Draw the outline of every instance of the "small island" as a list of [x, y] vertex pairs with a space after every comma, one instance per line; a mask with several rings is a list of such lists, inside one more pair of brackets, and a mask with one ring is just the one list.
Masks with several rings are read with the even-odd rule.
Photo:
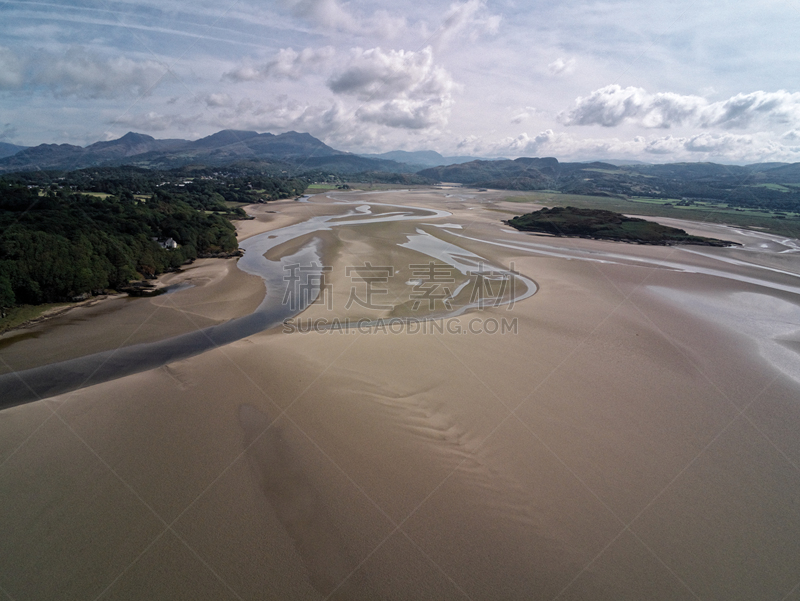
[[578, 237], [655, 245], [688, 244], [723, 247], [737, 245], [735, 242], [691, 235], [680, 229], [666, 226], [639, 218], [633, 218], [609, 210], [587, 209], [568, 206], [548, 208], [512, 218], [504, 223], [522, 231], [544, 233], [559, 236]]

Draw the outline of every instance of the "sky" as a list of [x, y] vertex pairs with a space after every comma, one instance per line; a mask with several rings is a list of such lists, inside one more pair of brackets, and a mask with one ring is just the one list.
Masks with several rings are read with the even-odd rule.
[[278, 133], [292, 130], [310, 133], [335, 148], [356, 153], [378, 153], [393, 150], [435, 150], [446, 156], [463, 155], [489, 157], [554, 156], [560, 160], [628, 159], [647, 162], [712, 161], [723, 163], [800, 162], [800, 3], [789, 1], [675, 0], [660, 2], [634, 0], [596, 1], [445, 0], [376, 2], [362, 0], [59, 0], [0, 0], [0, 141], [17, 144], [68, 143], [83, 146], [99, 140], [113, 140], [132, 130], [159, 138], [196, 139], [226, 128]]

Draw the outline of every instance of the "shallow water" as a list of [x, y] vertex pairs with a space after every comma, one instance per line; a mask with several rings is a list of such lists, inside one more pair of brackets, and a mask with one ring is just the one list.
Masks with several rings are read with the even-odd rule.
[[[300, 223], [264, 233], [245, 240], [239, 245], [246, 252], [236, 265], [245, 272], [263, 278], [267, 291], [263, 301], [252, 314], [220, 324], [157, 342], [134, 345], [0, 376], [0, 409], [49, 397], [162, 366], [244, 338], [275, 326], [304, 310], [319, 294], [319, 277], [322, 272], [321, 241], [315, 237], [299, 251], [276, 260], [267, 259], [265, 255], [268, 251], [294, 239], [340, 226], [353, 226], [398, 221], [426, 220], [451, 216], [448, 211], [418, 208], [392, 204], [355, 202], [355, 208], [342, 215], [317, 216]], [[419, 236], [409, 238], [408, 247], [433, 257], [439, 258], [460, 269], [489, 264], [485, 259], [419, 231]], [[292, 265], [308, 266], [304, 274], [308, 283], [300, 295], [286, 289], [292, 282], [286, 279]], [[526, 287], [523, 299], [537, 291], [535, 284], [526, 278], [521, 278]], [[475, 303], [443, 316], [457, 315], [479, 305]], [[454, 263], [457, 255], [468, 258]], [[180, 285], [171, 291], [176, 294], [182, 289]], [[401, 210], [379, 211], [385, 208]]]

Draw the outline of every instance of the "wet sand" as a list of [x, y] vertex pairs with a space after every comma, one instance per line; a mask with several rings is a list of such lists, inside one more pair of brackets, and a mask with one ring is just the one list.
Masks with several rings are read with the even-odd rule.
[[[0, 504], [0, 591], [14, 599], [610, 599], [800, 599], [800, 375], [796, 365], [800, 336], [797, 255], [770, 248], [687, 250], [507, 233], [490, 194], [417, 191], [370, 196], [375, 201], [450, 209], [454, 216], [429, 222], [461, 225], [461, 229], [402, 222], [333, 229], [329, 253], [333, 310], [313, 304], [302, 318], [373, 317], [378, 313], [356, 305], [344, 310], [352, 283], [344, 268], [367, 260], [394, 265], [401, 273], [388, 284], [391, 299], [409, 298], [408, 261], [426, 259], [398, 246], [419, 229], [534, 278], [539, 291], [513, 307], [490, 308], [446, 320], [446, 328], [423, 334], [397, 328], [285, 334], [277, 328], [165, 367], [0, 412]], [[257, 279], [228, 270], [213, 283], [174, 293], [170, 311], [192, 311], [199, 319], [222, 320], [259, 302]], [[94, 348], [65, 326], [2, 350], [13, 358]], [[280, 212], [246, 224], [250, 234], [343, 207], [281, 203]], [[516, 334], [470, 333], [469, 327], [516, 319]], [[65, 339], [62, 350], [46, 350], [47, 335]], [[712, 276], [702, 270], [722, 270], [731, 277]]]

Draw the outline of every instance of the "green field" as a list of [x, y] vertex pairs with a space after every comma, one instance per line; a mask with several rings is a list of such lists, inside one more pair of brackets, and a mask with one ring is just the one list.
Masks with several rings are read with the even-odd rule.
[[535, 203], [550, 206], [573, 206], [583, 208], [605, 209], [622, 213], [646, 216], [665, 217], [712, 223], [719, 223], [765, 230], [779, 235], [800, 238], [800, 215], [788, 212], [782, 219], [780, 214], [749, 209], [736, 209], [720, 204], [697, 202], [692, 206], [674, 206], [680, 201], [676, 199], [633, 198], [629, 199], [610, 197], [588, 196], [547, 192], [525, 192], [503, 198], [506, 202], [525, 203]]
[[761, 184], [755, 184], [756, 187], [760, 187], [778, 191], [783, 192], [791, 192], [791, 189], [785, 186], [780, 184], [770, 183], [763, 183]]
[[[84, 195], [97, 197], [103, 199], [105, 199], [113, 195], [109, 193], [90, 191], [77, 191], [76, 193]], [[147, 201], [153, 196], [150, 194], [133, 194], [134, 198], [139, 201]]]
[[309, 184], [307, 187], [307, 190], [324, 191], [337, 189], [338, 184], [322, 184], [317, 183], [313, 184]]

